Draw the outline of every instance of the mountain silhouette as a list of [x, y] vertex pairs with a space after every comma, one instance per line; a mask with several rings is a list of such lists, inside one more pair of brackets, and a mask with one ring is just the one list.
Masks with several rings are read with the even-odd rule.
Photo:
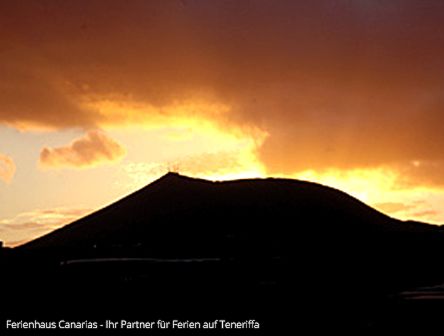
[[[110, 314], [124, 307], [135, 316], [141, 312], [134, 306], [132, 298], [146, 298], [156, 306], [149, 311], [170, 313], [173, 306], [176, 314], [190, 309], [183, 306], [187, 301], [199, 302], [201, 309], [191, 310], [199, 316], [215, 314], [233, 314], [238, 318], [256, 316], [264, 321], [265, 329], [271, 333], [284, 328], [293, 318], [308, 324], [323, 319], [330, 326], [361, 328], [373, 323], [376, 315], [390, 308], [397, 293], [418, 287], [444, 283], [444, 270], [440, 266], [444, 250], [444, 235], [441, 227], [410, 221], [405, 222], [389, 217], [341, 191], [314, 183], [275, 178], [214, 182], [169, 173], [138, 191], [94, 213], [10, 251], [2, 258], [8, 287], [23, 289], [30, 276], [45, 290], [45, 301], [50, 297], [70, 312], [68, 301], [87, 300], [86, 295], [100, 298], [101, 304], [83, 312]], [[34, 297], [33, 302], [44, 300], [28, 289], [24, 298]], [[299, 316], [286, 308], [289, 304], [298, 307]], [[62, 290], [66, 294], [62, 303], [58, 295]], [[348, 308], [337, 308], [337, 302]], [[76, 317], [79, 311], [71, 311]], [[347, 316], [346, 322], [340, 316]]]
[[255, 254], [272, 246], [277, 249], [282, 249], [282, 245], [274, 246], [272, 241], [289, 238], [287, 234], [291, 233], [292, 239], [298, 239], [298, 233], [314, 233], [317, 237], [330, 235], [331, 233], [352, 235], [364, 232], [374, 234], [378, 232], [405, 232], [426, 233], [438, 231], [434, 226], [413, 222], [402, 222], [391, 218], [369, 207], [363, 203], [338, 190], [314, 183], [285, 179], [258, 179], [223, 182], [214, 182], [186, 177], [175, 173], [169, 173], [157, 181], [107, 207], [42, 237], [23, 245], [18, 249], [74, 249], [81, 253], [82, 249], [89, 250], [93, 248], [119, 248], [123, 251], [135, 247], [158, 256], [204, 256], [233, 254], [231, 240], [249, 241], [252, 245], [265, 238], [266, 246], [257, 246], [260, 250], [250, 251]]

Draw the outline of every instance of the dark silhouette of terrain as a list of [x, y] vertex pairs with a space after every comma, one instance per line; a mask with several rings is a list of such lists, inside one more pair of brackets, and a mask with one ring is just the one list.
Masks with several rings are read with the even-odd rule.
[[253, 318], [261, 322], [261, 332], [276, 335], [282, 334], [288, 330], [310, 329], [367, 331], [412, 326], [402, 318], [411, 313], [398, 294], [419, 287], [444, 283], [444, 270], [441, 265], [444, 251], [444, 233], [440, 227], [411, 221], [404, 222], [391, 218], [338, 190], [313, 183], [284, 179], [265, 179], [212, 182], [169, 173], [155, 182], [111, 205], [49, 234], [11, 250], [4, 250], [0, 257], [8, 309], [2, 318], [21, 317], [54, 319], [59, 316], [81, 319], [109, 319], [114, 318], [166, 319], [171, 316], [197, 320], [211, 320], [223, 318], [240, 321]]

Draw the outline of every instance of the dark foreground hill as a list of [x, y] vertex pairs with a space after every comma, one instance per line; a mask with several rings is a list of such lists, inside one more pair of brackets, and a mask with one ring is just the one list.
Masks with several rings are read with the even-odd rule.
[[[336, 329], [369, 330], [380, 328], [378, 321], [383, 320], [384, 327], [392, 324], [386, 319], [400, 309], [396, 304], [397, 293], [418, 287], [444, 283], [444, 270], [441, 266], [444, 250], [444, 235], [439, 227], [413, 222], [402, 222], [382, 214], [340, 191], [313, 183], [281, 179], [267, 179], [214, 182], [190, 178], [170, 173], [139, 191], [97, 212], [4, 254], [2, 261], [10, 304], [9, 315], [33, 318], [36, 314], [46, 318], [62, 315], [72, 318], [163, 318], [181, 316], [195, 320], [223, 318], [239, 320], [255, 319], [261, 322], [261, 332], [277, 335], [309, 325], [315, 329]], [[41, 309], [42, 301], [52, 302], [52, 309]], [[396, 329], [402, 319], [396, 316]], [[82, 304], [82, 310], [74, 308], [75, 304]]]

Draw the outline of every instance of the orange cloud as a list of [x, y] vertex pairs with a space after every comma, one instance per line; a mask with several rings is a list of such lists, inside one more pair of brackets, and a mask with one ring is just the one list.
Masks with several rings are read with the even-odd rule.
[[[53, 129], [133, 126], [164, 123], [172, 117], [206, 119], [227, 128], [257, 128], [270, 135], [257, 151], [269, 174], [291, 174], [307, 170], [340, 169], [344, 170], [388, 167], [407, 171], [414, 183], [444, 184], [442, 149], [444, 142], [443, 124], [444, 52], [444, 4], [440, 2], [404, 1], [402, 6], [387, 2], [336, 1], [333, 7], [330, 1], [165, 1], [133, 1], [124, 4], [117, 0], [102, 1], [90, 0], [87, 6], [81, 2], [46, 1], [40, 2], [0, 2], [0, 13], [2, 50], [0, 59], [0, 123], [23, 129], [47, 127]], [[187, 101], [205, 101], [183, 112]], [[221, 114], [208, 110], [209, 105], [224, 107]], [[414, 161], [428, 163], [414, 169], [408, 167]], [[128, 114], [128, 105], [150, 107], [132, 109]], [[66, 165], [79, 165], [71, 160], [61, 160]], [[48, 148], [41, 155], [54, 157]]]
[[15, 173], [16, 169], [16, 167], [14, 161], [10, 157], [0, 153], [0, 179], [7, 183], [9, 183], [12, 179]]
[[95, 130], [90, 131], [84, 136], [75, 140], [67, 146], [52, 148], [44, 147], [40, 154], [40, 166], [48, 168], [65, 168], [69, 167], [74, 168], [80, 168], [91, 167], [106, 163], [118, 161], [125, 155], [126, 151], [121, 145], [101, 131]]

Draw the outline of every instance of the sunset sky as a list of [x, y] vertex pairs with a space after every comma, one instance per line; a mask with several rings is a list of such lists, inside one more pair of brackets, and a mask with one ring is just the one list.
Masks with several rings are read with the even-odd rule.
[[171, 170], [187, 175], [217, 180], [237, 178], [274, 176], [308, 179], [341, 189], [393, 217], [444, 224], [444, 2], [424, 0], [233, 1], [183, 0], [78, 0], [74, 1], [38, 0], [0, 1], [0, 239], [12, 246], [43, 234], [127, 195]]

